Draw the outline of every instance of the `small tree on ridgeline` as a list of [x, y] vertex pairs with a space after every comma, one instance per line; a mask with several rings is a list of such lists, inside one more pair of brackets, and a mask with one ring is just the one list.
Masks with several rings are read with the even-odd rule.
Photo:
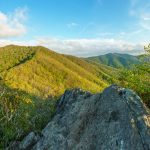
[[148, 57], [147, 61], [145, 61], [137, 65], [133, 66], [129, 69], [125, 69], [120, 72], [119, 79], [119, 84], [125, 87], [132, 89], [138, 93], [139, 95], [143, 100], [146, 105], [150, 108], [150, 63], [149, 59], [150, 55], [150, 43], [148, 46], [144, 46], [144, 49], [146, 53], [146, 57]]
[[148, 46], [144, 46], [144, 50], [148, 53], [146, 54], [150, 54], [150, 43]]

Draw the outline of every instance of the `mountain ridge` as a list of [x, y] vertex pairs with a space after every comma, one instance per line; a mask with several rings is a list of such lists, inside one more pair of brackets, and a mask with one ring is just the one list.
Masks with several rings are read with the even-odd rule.
[[108, 53], [104, 55], [95, 56], [86, 58], [85, 60], [94, 62], [98, 63], [102, 63], [102, 64], [117, 68], [130, 68], [132, 64], [133, 65], [142, 63], [141, 62], [139, 58], [138, 60], [138, 56], [131, 55], [129, 54], [113, 53]]
[[98, 66], [94, 65], [74, 56], [59, 54], [53, 51], [41, 46], [32, 47], [30, 46], [15, 46], [11, 45], [0, 49], [1, 56], [0, 60], [2, 65], [1, 67], [2, 73], [0, 74], [2, 79], [4, 80], [7, 85], [13, 88], [17, 88], [23, 90], [32, 94], [35, 94], [39, 96], [46, 96], [51, 95], [55, 96], [63, 93], [66, 88], [73, 87], [80, 87], [84, 89], [91, 90], [96, 92], [106, 87], [109, 83], [107, 80], [111, 79], [111, 72], [113, 72], [113, 69], [106, 66], [104, 67], [100, 65]]

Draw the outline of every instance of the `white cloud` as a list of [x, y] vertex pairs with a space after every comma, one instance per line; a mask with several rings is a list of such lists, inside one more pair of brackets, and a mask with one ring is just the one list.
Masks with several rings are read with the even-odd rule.
[[67, 26], [69, 28], [73, 28], [78, 26], [78, 24], [74, 22], [70, 22], [72, 23], [68, 23]]
[[143, 1], [137, 0], [131, 0], [131, 4], [130, 13], [131, 16], [136, 18], [137, 20], [137, 26], [142, 29], [148, 31], [150, 31], [150, 10], [149, 12], [150, 8], [150, 1], [148, 0]]
[[26, 15], [27, 9], [25, 8], [18, 8], [20, 9], [16, 9], [14, 13], [8, 14], [4, 13], [0, 11], [0, 38], [13, 37], [15, 37], [23, 35], [26, 33], [26, 28], [24, 24], [24, 22], [26, 19]]
[[16, 45], [33, 46], [39, 45], [44, 46], [59, 53], [68, 54], [83, 57], [98, 55], [104, 54], [112, 52], [125, 53], [136, 55], [136, 54], [140, 54], [144, 53], [143, 48], [146, 43], [137, 44], [133, 44], [122, 40], [108, 39], [67, 39], [65, 40], [53, 38], [40, 38], [32, 41], [23, 41], [25, 42], [6, 40], [0, 40], [0, 46], [3, 46], [12, 44]]
[[16, 41], [8, 40], [0, 39], [0, 47], [2, 47], [8, 45], [14, 45], [27, 46], [36, 46], [37, 45], [35, 40], [25, 41]]
[[144, 17], [143, 19], [147, 21], [150, 20], [150, 17]]
[[49, 38], [40, 38], [42, 39], [38, 39], [37, 42], [38, 45], [42, 45], [54, 50], [55, 50], [60, 53], [71, 54], [71, 55], [82, 56], [90, 56], [103, 54], [111, 52], [125, 53], [134, 54], [139, 54], [143, 53], [143, 47], [145, 43], [139, 44], [132, 44], [128, 42], [122, 40], [108, 39], [70, 39], [64, 40]]

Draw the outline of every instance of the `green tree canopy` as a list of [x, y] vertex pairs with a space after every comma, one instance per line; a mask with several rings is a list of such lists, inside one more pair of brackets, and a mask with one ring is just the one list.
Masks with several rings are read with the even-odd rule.
[[144, 50], [148, 53], [146, 54], [150, 54], [150, 43], [148, 46], [144, 46]]
[[[136, 91], [143, 100], [146, 105], [150, 108], [150, 78], [150, 62], [148, 61], [146, 61], [138, 65], [133, 66], [131, 69], [126, 69], [122, 70], [119, 76], [119, 82], [122, 86], [133, 89], [135, 91]], [[150, 54], [150, 43], [148, 46], [144, 46], [144, 50], [146, 51], [146, 54], [149, 58]]]

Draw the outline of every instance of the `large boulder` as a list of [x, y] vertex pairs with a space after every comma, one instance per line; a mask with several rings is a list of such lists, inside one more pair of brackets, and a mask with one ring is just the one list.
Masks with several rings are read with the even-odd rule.
[[138, 96], [131, 90], [122, 88], [116, 85], [113, 85], [104, 90], [104, 92], [93, 95], [88, 92], [82, 91], [81, 89], [67, 90], [61, 98], [58, 104], [56, 115], [42, 131], [42, 136], [38, 142], [34, 145], [33, 145], [31, 149], [36, 150], [100, 150], [150, 150], [150, 116], [147, 108], [143, 104], [139, 96]]

